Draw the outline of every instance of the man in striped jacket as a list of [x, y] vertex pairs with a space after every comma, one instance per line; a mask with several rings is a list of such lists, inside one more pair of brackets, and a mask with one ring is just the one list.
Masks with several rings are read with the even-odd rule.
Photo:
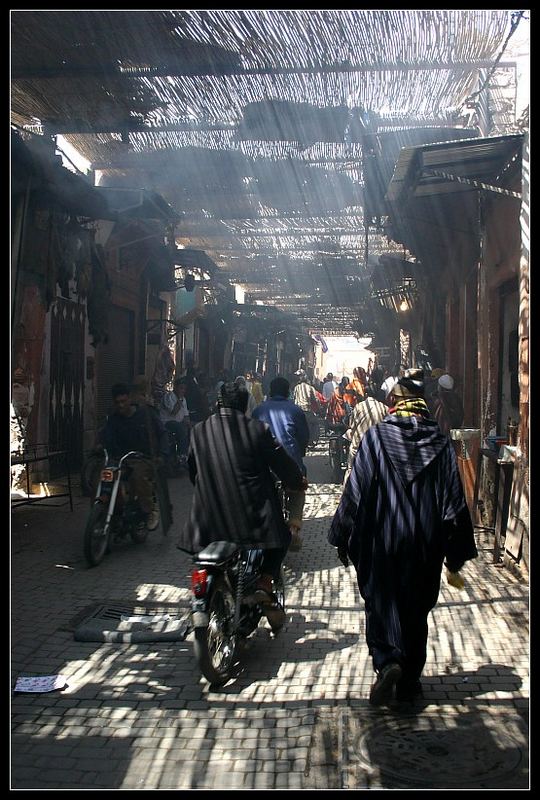
[[[273, 435], [268, 425], [257, 419], [249, 419], [246, 415], [248, 392], [245, 386], [227, 382], [221, 387], [218, 410], [206, 420], [193, 427], [188, 456], [189, 477], [194, 486], [192, 502], [188, 518], [179, 538], [178, 547], [190, 553], [197, 553], [213, 541], [230, 541], [246, 547], [257, 547], [264, 550], [261, 580], [258, 587], [270, 605], [275, 604], [274, 584], [291, 540], [291, 534], [285, 522], [275, 484], [276, 474], [285, 487], [295, 490], [305, 490], [307, 483], [298, 465]], [[282, 623], [275, 614], [270, 623], [275, 630]]]

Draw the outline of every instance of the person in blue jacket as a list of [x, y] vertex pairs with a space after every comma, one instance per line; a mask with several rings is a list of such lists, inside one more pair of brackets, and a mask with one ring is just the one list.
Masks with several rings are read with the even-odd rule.
[[[289, 399], [290, 384], [284, 377], [278, 376], [271, 381], [268, 399], [256, 407], [252, 413], [252, 417], [268, 424], [272, 433], [301, 469], [303, 475], [306, 476], [306, 468], [303, 460], [310, 437], [308, 424], [305, 414], [299, 406]], [[302, 543], [300, 532], [302, 525], [302, 517], [305, 500], [305, 490], [286, 490], [291, 538], [290, 550], [296, 551], [300, 550]]]

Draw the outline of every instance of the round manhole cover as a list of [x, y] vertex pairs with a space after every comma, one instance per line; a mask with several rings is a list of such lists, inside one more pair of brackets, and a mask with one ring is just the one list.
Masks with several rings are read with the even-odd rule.
[[416, 717], [376, 721], [353, 737], [353, 751], [370, 767], [377, 766], [381, 773], [391, 778], [400, 785], [407, 784], [418, 787], [445, 788], [465, 788], [487, 784], [491, 787], [515, 774], [518, 784], [523, 780], [522, 768], [523, 752], [517, 741], [507, 733], [502, 719], [496, 728], [484, 725], [485, 720], [468, 718], [444, 720], [436, 717]]

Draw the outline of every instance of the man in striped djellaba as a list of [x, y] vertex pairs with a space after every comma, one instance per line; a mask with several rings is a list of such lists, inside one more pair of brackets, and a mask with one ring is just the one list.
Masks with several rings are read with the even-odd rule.
[[328, 537], [329, 542], [338, 548], [338, 555], [345, 565], [351, 560], [356, 570], [360, 593], [365, 603], [366, 639], [376, 675], [369, 701], [374, 705], [389, 705], [394, 698], [398, 701], [412, 701], [422, 694], [420, 679], [425, 663], [428, 632], [427, 616], [437, 601], [443, 562], [451, 574], [458, 572], [466, 561], [477, 556], [473, 528], [451, 442], [431, 418], [423, 397], [423, 370], [408, 370], [395, 384], [389, 397], [389, 414], [365, 432], [353, 463], [351, 474], [332, 522]]

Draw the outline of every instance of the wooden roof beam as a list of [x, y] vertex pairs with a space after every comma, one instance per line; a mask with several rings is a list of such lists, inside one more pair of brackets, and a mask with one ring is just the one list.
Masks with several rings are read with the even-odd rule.
[[[236, 216], [232, 213], [226, 216], [212, 217], [214, 218], [205, 217], [201, 214], [196, 214], [180, 212], [179, 225], [190, 224], [193, 232], [208, 230], [214, 231], [214, 225], [219, 226], [224, 220], [254, 221], [258, 223], [266, 221], [283, 221], [286, 225], [289, 220], [309, 220], [316, 219], [327, 220], [323, 223], [328, 228], [331, 224], [330, 220], [337, 218], [356, 218], [363, 224], [363, 213], [358, 211], [335, 211], [331, 213], [313, 213], [285, 211], [279, 214], [259, 216], [255, 214], [250, 216], [240, 215]], [[223, 235], [228, 236], [235, 235], [237, 231], [226, 228], [215, 228]], [[200, 225], [209, 227], [196, 227]]]
[[237, 123], [199, 123], [181, 122], [152, 126], [131, 120], [110, 123], [88, 124], [82, 121], [61, 123], [51, 122], [43, 122], [42, 127], [44, 135], [75, 135], [86, 134], [91, 135], [121, 133], [142, 133], [179, 132], [207, 132], [211, 131], [236, 130]]
[[509, 68], [514, 66], [514, 62], [498, 62], [492, 58], [473, 61], [421, 61], [413, 63], [382, 62], [377, 64], [361, 65], [352, 65], [346, 62], [308, 67], [257, 67], [240, 69], [234, 65], [222, 65], [209, 68], [207, 64], [190, 66], [169, 64], [162, 64], [158, 66], [132, 67], [120, 67], [115, 63], [107, 63], [84, 65], [71, 64], [60, 67], [12, 67], [12, 80], [64, 79], [68, 78], [93, 77], [102, 79], [110, 77], [144, 78], [155, 77], [211, 77], [234, 76], [319, 74], [379, 72], [384, 71], [459, 70], [472, 70], [480, 68], [491, 68], [497, 64], [497, 68]]
[[[306, 223], [303, 227], [296, 224], [286, 228], [274, 227], [270, 229], [265, 229], [260, 227], [252, 228], [240, 228], [224, 230], [222, 226], [217, 223], [213, 225], [198, 225], [182, 219], [179, 224], [184, 224], [184, 229], [189, 228], [189, 236], [194, 237], [208, 237], [228, 240], [236, 238], [243, 239], [252, 237], [271, 236], [282, 237], [290, 235], [301, 236], [364, 236], [364, 230], [359, 231], [357, 227], [349, 228], [322, 222], [318, 225]], [[177, 238], [184, 238], [186, 234], [176, 232]], [[363, 224], [363, 218], [359, 216], [359, 224]], [[375, 232], [371, 231], [369, 235], [373, 236]]]
[[[83, 121], [56, 122], [52, 121], [43, 122], [41, 127], [45, 135], [76, 135], [85, 134], [89, 135], [108, 134], [125, 132], [146, 134], [174, 132], [194, 132], [235, 131], [238, 126], [236, 122], [219, 122], [215, 123], [199, 122], [182, 122], [154, 125], [150, 125], [131, 119], [108, 123], [90, 124]], [[384, 129], [390, 126], [395, 127], [451, 127], [447, 121], [438, 119], [388, 118], [380, 117], [379, 125], [383, 130], [377, 131], [378, 135], [386, 136], [395, 133]], [[326, 159], [298, 159], [303, 163], [319, 164], [328, 162], [337, 163], [361, 163], [361, 157], [330, 157]], [[242, 142], [253, 141], [268, 141], [264, 140], [243, 138]], [[343, 141], [340, 139], [333, 143], [344, 145]], [[40, 126], [32, 125], [32, 129]], [[279, 140], [283, 141], [297, 141], [295, 140]], [[362, 144], [356, 141], [352, 144]], [[107, 168], [99, 166], [95, 168]]]
[[260, 229], [254, 230], [245, 229], [238, 231], [231, 232], [230, 236], [224, 237], [223, 232], [217, 229], [206, 229], [206, 233], [202, 234], [200, 230], [192, 229], [193, 234], [204, 235], [208, 237], [229, 240], [233, 237], [243, 239], [266, 237], [282, 237], [286, 236], [295, 237], [307, 236], [318, 237], [353, 236], [362, 236], [364, 239], [364, 234], [352, 229], [321, 227], [315, 230], [305, 228], [301, 229], [297, 228], [264, 230]]
[[[247, 246], [243, 247], [237, 246], [230, 249], [226, 247], [223, 256], [226, 258], [238, 254], [242, 255], [249, 254], [256, 256], [260, 255], [265, 256], [276, 257], [280, 254], [288, 254], [292, 252], [313, 251], [320, 251], [324, 256], [329, 252], [323, 249], [325, 242], [316, 244], [298, 244], [288, 247], [282, 247], [278, 250], [268, 247], [264, 247], [260, 246], [256, 252], [252, 247]], [[349, 246], [339, 251], [329, 253], [339, 259], [348, 254], [353, 255], [363, 252], [364, 244], [359, 235], [360, 241], [356, 247]], [[225, 248], [212, 245], [211, 249], [216, 250]], [[209, 245], [204, 249], [210, 249]]]

